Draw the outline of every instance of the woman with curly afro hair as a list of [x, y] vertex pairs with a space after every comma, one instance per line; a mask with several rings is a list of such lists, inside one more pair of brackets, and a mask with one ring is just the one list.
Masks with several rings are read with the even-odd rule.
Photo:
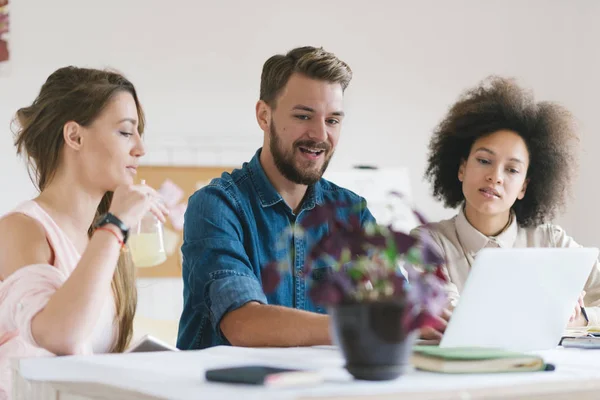
[[[425, 176], [432, 183], [434, 196], [450, 208], [460, 207], [457, 215], [453, 218], [419, 228], [428, 230], [447, 260], [445, 272], [449, 282], [447, 288], [452, 308], [456, 305], [476, 254], [484, 247], [580, 247], [560, 226], [550, 224], [554, 217], [564, 206], [577, 165], [575, 152], [578, 139], [570, 113], [559, 104], [547, 102], [535, 102], [533, 96], [511, 80], [497, 77], [492, 77], [464, 93], [451, 108], [434, 133], [429, 146], [430, 152]], [[600, 325], [600, 280], [600, 271], [596, 264], [575, 307], [569, 325], [576, 326], [591, 325]], [[440, 338], [443, 330], [423, 332], [425, 338]], [[443, 318], [448, 319], [450, 311]]]

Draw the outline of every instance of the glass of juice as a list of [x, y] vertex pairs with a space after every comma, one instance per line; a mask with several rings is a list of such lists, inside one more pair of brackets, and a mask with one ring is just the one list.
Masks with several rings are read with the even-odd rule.
[[128, 242], [129, 248], [135, 267], [141, 268], [157, 266], [165, 262], [167, 258], [164, 245], [163, 226], [162, 222], [153, 214], [148, 212], [142, 219], [138, 225], [130, 232]]

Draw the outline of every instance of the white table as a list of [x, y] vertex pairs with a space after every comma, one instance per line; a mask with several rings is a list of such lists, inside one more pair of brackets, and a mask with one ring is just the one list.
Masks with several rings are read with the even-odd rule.
[[[217, 347], [206, 350], [182, 352], [150, 353], [26, 359], [14, 361], [14, 399], [59, 399], [63, 400], [112, 399], [222, 399], [251, 400], [325, 398], [335, 399], [364, 397], [382, 399], [402, 398], [429, 399], [523, 398], [534, 399], [600, 399], [600, 350], [557, 349], [539, 353], [548, 361], [556, 365], [556, 372], [458, 375], [437, 374], [411, 370], [397, 380], [385, 382], [354, 381], [343, 368], [343, 359], [338, 351], [331, 347], [272, 349], [256, 349], [225, 347]], [[204, 374], [207, 369], [238, 365], [254, 365], [320, 369], [326, 377], [326, 382], [315, 387], [279, 389], [205, 382]]]

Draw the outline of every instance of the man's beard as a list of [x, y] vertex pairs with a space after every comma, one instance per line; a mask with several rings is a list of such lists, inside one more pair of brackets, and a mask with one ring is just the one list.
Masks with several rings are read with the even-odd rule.
[[[318, 143], [310, 140], [302, 140], [294, 143], [291, 152], [287, 152], [283, 149], [273, 121], [271, 119], [270, 130], [270, 150], [276, 166], [281, 174], [287, 179], [297, 184], [306, 185], [311, 185], [317, 182], [322, 176], [326, 170], [333, 154], [331, 150], [331, 145], [325, 142]], [[318, 170], [301, 170], [295, 167], [294, 160], [295, 151], [299, 146], [319, 149], [323, 150], [324, 161], [322, 167]]]

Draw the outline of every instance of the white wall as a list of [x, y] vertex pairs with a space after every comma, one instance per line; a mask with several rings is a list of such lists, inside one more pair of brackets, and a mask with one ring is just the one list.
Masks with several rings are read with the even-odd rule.
[[[209, 148], [234, 148], [227, 161], [248, 159], [262, 139], [253, 115], [262, 64], [270, 55], [301, 45], [322, 45], [348, 62], [356, 75], [347, 93], [347, 117], [333, 167], [341, 168], [356, 164], [410, 167], [414, 199], [431, 219], [452, 215], [431, 198], [429, 187], [422, 182], [427, 143], [432, 130], [459, 93], [490, 74], [513, 75], [535, 91], [539, 99], [560, 100], [572, 110], [580, 121], [584, 152], [581, 159], [582, 171], [569, 212], [561, 221], [583, 244], [600, 244], [596, 232], [600, 217], [594, 153], [600, 143], [595, 134], [597, 95], [600, 91], [600, 2], [589, 0], [576, 1], [526, 0], [381, 1], [335, 0], [274, 1], [108, 0], [97, 2], [78, 0], [14, 0], [12, 6], [12, 60], [9, 77], [0, 76], [0, 179], [3, 189], [0, 204], [2, 213], [33, 193], [22, 166], [15, 158], [7, 123], [16, 109], [32, 101], [44, 80], [54, 69], [67, 64], [98, 67], [113, 66], [127, 74], [137, 86], [148, 115], [148, 142], [152, 151], [164, 143], [182, 147], [190, 142]], [[198, 158], [215, 163], [213, 150]]]

